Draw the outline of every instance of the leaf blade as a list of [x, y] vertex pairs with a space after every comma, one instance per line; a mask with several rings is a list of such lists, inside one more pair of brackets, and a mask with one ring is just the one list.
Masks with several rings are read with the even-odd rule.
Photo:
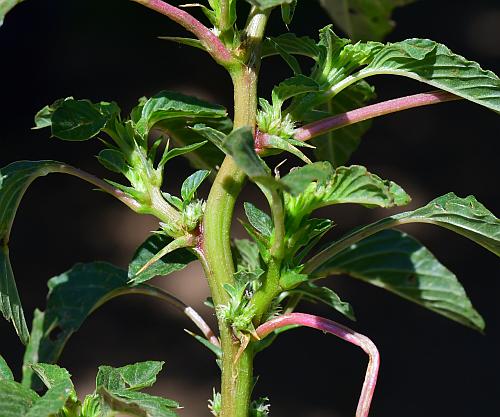
[[395, 230], [385, 230], [360, 241], [331, 258], [322, 268], [321, 274], [348, 274], [363, 281], [385, 289], [393, 293], [462, 324], [480, 331], [484, 330], [484, 321], [477, 311], [473, 307], [462, 286], [454, 274], [445, 267], [433, 256], [431, 252], [415, 239], [405, 233]]

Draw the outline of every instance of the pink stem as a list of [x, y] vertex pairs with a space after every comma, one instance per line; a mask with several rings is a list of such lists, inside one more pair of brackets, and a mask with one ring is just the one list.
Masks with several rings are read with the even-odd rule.
[[441, 90], [436, 90], [430, 92], [413, 95], [385, 101], [343, 113], [314, 122], [297, 129], [294, 138], [300, 141], [306, 141], [326, 133], [346, 126], [373, 118], [392, 113], [412, 108], [461, 99], [460, 97]]
[[231, 53], [213, 32], [198, 20], [185, 11], [160, 0], [132, 0], [160, 13], [168, 17], [185, 28], [187, 30], [195, 35], [203, 44], [212, 57], [218, 62], [222, 64], [230, 64], [234, 61]]
[[375, 345], [369, 338], [333, 321], [318, 316], [301, 313], [291, 313], [274, 318], [258, 327], [256, 330], [258, 337], [263, 338], [275, 330], [290, 325], [299, 325], [308, 327], [333, 334], [340, 338], [360, 347], [369, 355], [369, 361], [363, 385], [356, 412], [356, 417], [368, 417], [370, 406], [377, 381], [380, 359], [378, 351]]

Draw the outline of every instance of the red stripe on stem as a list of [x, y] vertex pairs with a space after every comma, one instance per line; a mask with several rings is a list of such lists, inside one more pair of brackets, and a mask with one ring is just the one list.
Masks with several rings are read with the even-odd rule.
[[233, 63], [233, 58], [231, 53], [213, 32], [198, 20], [185, 11], [160, 0], [132, 0], [164, 15], [182, 26], [187, 30], [195, 35], [203, 44], [212, 57], [218, 62], [222, 64], [229, 64]]

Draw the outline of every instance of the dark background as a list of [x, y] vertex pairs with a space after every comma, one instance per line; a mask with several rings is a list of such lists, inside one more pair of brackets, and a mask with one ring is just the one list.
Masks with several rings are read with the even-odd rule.
[[[232, 108], [232, 92], [229, 77], [203, 53], [156, 39], [157, 35], [177, 35], [184, 32], [163, 17], [125, 0], [77, 1], [49, 0], [25, 2], [8, 15], [0, 32], [1, 103], [0, 166], [19, 159], [53, 159], [69, 162], [93, 173], [107, 175], [94, 158], [99, 148], [98, 142], [70, 143], [49, 139], [49, 131], [30, 131], [34, 112], [55, 99], [71, 95], [92, 100], [116, 100], [127, 112], [142, 95], [149, 96], [164, 88], [197, 95]], [[351, 326], [375, 340], [381, 352], [382, 366], [371, 415], [375, 417], [491, 417], [498, 416], [500, 332], [498, 262], [495, 256], [464, 238], [434, 227], [423, 225], [409, 229], [458, 275], [477, 309], [482, 313], [488, 326], [484, 336], [366, 284], [342, 277], [329, 281], [334, 289], [354, 306], [359, 321]], [[457, 102], [404, 112], [377, 120], [351, 162], [368, 165], [370, 171], [398, 182], [414, 197], [411, 209], [451, 190], [463, 196], [473, 194], [494, 213], [500, 213], [498, 165], [499, 116], [472, 103]], [[152, 219], [135, 215], [102, 193], [91, 192], [87, 185], [69, 177], [54, 175], [36, 181], [23, 200], [13, 230], [11, 242], [12, 261], [29, 322], [35, 307], [44, 309], [47, 279], [82, 261], [106, 260], [125, 267], [134, 250], [156, 225]], [[219, 374], [210, 354], [181, 330], [194, 327], [178, 313], [160, 303], [139, 297], [114, 300], [96, 312], [70, 341], [60, 361], [73, 374], [80, 395], [90, 392], [98, 364], [121, 365], [147, 359], [163, 359], [168, 363], [155, 392], [177, 399], [186, 407], [180, 414], [186, 417], [209, 415], [205, 405]], [[340, 340], [304, 329], [286, 334], [256, 360], [256, 373], [261, 375], [255, 394], [270, 396], [273, 416], [353, 416], [367, 361], [362, 351]], [[440, 1], [421, 1], [394, 13], [398, 26], [388, 40], [423, 36], [447, 44], [452, 50], [500, 73], [500, 5], [498, 1]], [[212, 320], [212, 312], [201, 305], [207, 290], [200, 268], [196, 266], [156, 283], [173, 291]], [[330, 22], [314, 0], [302, 0], [290, 30], [316, 37], [317, 30]], [[327, 213], [338, 222], [335, 234], [387, 215], [387, 211], [340, 207]], [[19, 373], [23, 350], [11, 326], [0, 319], [0, 351]], [[380, 100], [429, 89], [406, 79], [380, 78], [376, 82]], [[261, 95], [268, 96], [273, 84], [290, 75], [284, 65], [275, 59], [265, 62], [262, 69]], [[188, 164], [180, 158], [167, 168], [166, 189], [178, 193], [180, 181], [191, 171]], [[318, 305], [302, 305], [299, 310], [319, 313], [345, 323], [344, 317]], [[270, 34], [285, 31], [277, 13], [273, 14]]]

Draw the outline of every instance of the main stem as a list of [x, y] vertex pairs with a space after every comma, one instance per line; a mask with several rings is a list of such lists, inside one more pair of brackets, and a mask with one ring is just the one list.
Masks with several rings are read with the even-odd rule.
[[[215, 306], [227, 304], [230, 299], [222, 286], [227, 283], [234, 283], [234, 267], [231, 250], [230, 234], [235, 202], [245, 180], [245, 175], [236, 165], [233, 159], [228, 156], [224, 160], [211, 189], [207, 203], [203, 225], [204, 240], [202, 249], [204, 256], [204, 266]], [[219, 324], [222, 352], [222, 381], [221, 385], [222, 405], [221, 417], [248, 417], [253, 383], [253, 350], [250, 345], [243, 352], [239, 352], [241, 346], [239, 340], [233, 334], [230, 324], [219, 318]], [[253, 9], [247, 27], [247, 44], [245, 52], [245, 63], [232, 67], [230, 71], [234, 87], [234, 129], [250, 125], [254, 129], [257, 107], [257, 92], [258, 72], [260, 64], [260, 46], [268, 16], [267, 13], [258, 12]]]

